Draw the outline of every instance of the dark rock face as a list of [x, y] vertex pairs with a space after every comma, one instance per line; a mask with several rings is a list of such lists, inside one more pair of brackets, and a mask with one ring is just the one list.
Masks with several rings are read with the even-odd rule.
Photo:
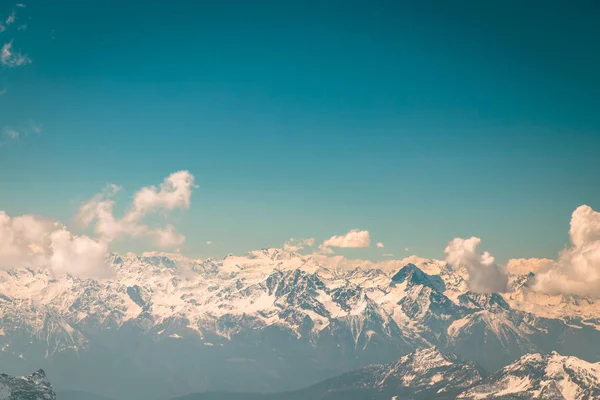
[[6, 374], [0, 374], [0, 400], [56, 400], [56, 395], [43, 370], [41, 369], [29, 376], [19, 377], [12, 377]]

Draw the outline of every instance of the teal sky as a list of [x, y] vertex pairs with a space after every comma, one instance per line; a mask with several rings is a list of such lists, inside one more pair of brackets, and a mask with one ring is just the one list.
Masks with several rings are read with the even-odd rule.
[[[16, 22], [0, 33], [1, 44], [9, 43], [32, 60], [29, 65], [0, 67], [0, 128], [18, 129], [23, 134], [0, 147], [0, 209], [12, 215], [28, 213], [52, 217], [70, 225], [79, 205], [111, 182], [124, 187], [117, 201], [124, 208], [130, 195], [143, 186], [159, 184], [168, 174], [185, 168], [193, 174], [199, 187], [193, 192], [191, 209], [173, 215], [173, 224], [188, 238], [181, 252], [195, 256], [220, 256], [265, 247], [279, 247], [289, 237], [315, 237], [318, 242], [356, 227], [370, 231], [372, 241], [385, 243], [385, 249], [347, 249], [339, 254], [378, 259], [385, 253], [440, 257], [448, 239], [475, 235], [483, 239], [482, 247], [502, 261], [512, 257], [554, 257], [566, 243], [570, 212], [583, 203], [600, 210], [600, 6], [594, 1], [495, 1], [408, 1], [80, 1], [25, 0], [25, 7], [0, 0], [1, 21], [16, 11]], [[119, 242], [112, 247], [118, 251], [150, 249], [150, 244]]]

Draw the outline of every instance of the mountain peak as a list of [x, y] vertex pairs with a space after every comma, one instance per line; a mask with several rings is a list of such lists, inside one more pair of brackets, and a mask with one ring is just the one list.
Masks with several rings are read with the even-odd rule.
[[600, 398], [600, 366], [571, 356], [562, 356], [553, 350], [550, 354], [544, 356], [537, 353], [526, 354], [516, 361], [491, 375], [479, 384], [470, 389], [458, 397], [467, 399], [476, 398], [494, 398], [498, 393], [502, 393], [505, 398], [530, 398], [553, 399], [557, 398], [579, 400], [595, 398]]
[[409, 283], [417, 284], [421, 284], [429, 286], [431, 283], [429, 280], [428, 275], [418, 268], [415, 264], [409, 263], [400, 269], [392, 278], [392, 282], [397, 283], [402, 283], [406, 281]]
[[407, 282], [407, 286], [420, 285], [429, 287], [441, 293], [445, 291], [445, 285], [442, 279], [437, 275], [430, 275], [424, 272], [414, 264], [410, 263], [400, 269], [392, 278], [391, 286]]
[[502, 296], [497, 293], [480, 293], [470, 291], [458, 296], [459, 303], [464, 306], [471, 308], [478, 308], [485, 309], [491, 311], [499, 310], [500, 309], [505, 310], [509, 310], [510, 306], [506, 302]]

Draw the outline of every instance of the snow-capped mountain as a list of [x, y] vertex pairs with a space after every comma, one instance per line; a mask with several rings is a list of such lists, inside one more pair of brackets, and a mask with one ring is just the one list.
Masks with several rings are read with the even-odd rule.
[[38, 371], [29, 376], [14, 377], [4, 374], [0, 374], [0, 400], [56, 400], [56, 395], [43, 370], [38, 370]]
[[485, 379], [480, 383], [461, 394], [458, 398], [463, 399], [524, 399], [573, 400], [596, 399], [600, 398], [600, 364], [589, 363], [575, 357], [564, 357], [553, 351], [550, 355], [528, 354]]
[[469, 400], [526, 400], [535, 399], [558, 400], [590, 400], [600, 398], [600, 363], [594, 364], [583, 361], [575, 357], [564, 357], [555, 352], [548, 355], [528, 354], [511, 364], [487, 377], [483, 378], [475, 363], [463, 361], [453, 354], [440, 352], [437, 348], [428, 348], [415, 351], [390, 364], [369, 366], [343, 374], [307, 388], [292, 392], [270, 394], [202, 393], [185, 396], [179, 400], [232, 400], [245, 399], [278, 400], [349, 400], [360, 399], [383, 400], [417, 399], [440, 400], [460, 399]]
[[[419, 348], [433, 346], [479, 363], [486, 371], [495, 371], [527, 353], [556, 350], [592, 361], [600, 360], [600, 355], [589, 351], [600, 338], [600, 332], [595, 327], [561, 318], [548, 318], [513, 308], [505, 295], [469, 293], [462, 271], [453, 271], [443, 263], [428, 261], [404, 265], [393, 264], [350, 266], [323, 262], [318, 256], [306, 256], [277, 249], [264, 249], [241, 256], [230, 255], [222, 259], [193, 260], [180, 256], [152, 253], [141, 256], [113, 254], [109, 259], [113, 276], [99, 280], [52, 275], [48, 270], [19, 269], [0, 272], [0, 367], [19, 375], [28, 369], [44, 367], [57, 388], [90, 392], [117, 398], [145, 397], [151, 399], [207, 390], [272, 391], [296, 389], [365, 365], [389, 363]], [[110, 387], [101, 382], [114, 382]]]
[[301, 398], [329, 398], [325, 393], [335, 393], [336, 397], [345, 392], [347, 396], [356, 397], [358, 393], [362, 393], [365, 398], [379, 398], [384, 399], [409, 397], [415, 399], [429, 399], [434, 397], [447, 398], [452, 398], [481, 379], [481, 373], [475, 364], [462, 361], [452, 353], [445, 354], [433, 347], [424, 349], [419, 349], [389, 364], [368, 366], [358, 370], [350, 372], [316, 385], [303, 391]]

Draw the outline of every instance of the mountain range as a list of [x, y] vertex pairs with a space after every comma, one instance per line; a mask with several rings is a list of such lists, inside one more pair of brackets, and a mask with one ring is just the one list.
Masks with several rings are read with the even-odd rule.
[[178, 255], [150, 253], [141, 256], [112, 254], [108, 260], [113, 275], [102, 279], [82, 279], [68, 275], [56, 276], [46, 269], [16, 269], [0, 271], [0, 369], [15, 375], [44, 367], [58, 392], [85, 392], [114, 399], [163, 399], [190, 393], [227, 391], [263, 393], [292, 392], [355, 370], [370, 376], [368, 365], [394, 365], [421, 348], [433, 348], [474, 365], [481, 376], [492, 375], [528, 354], [551, 354], [552, 350], [593, 363], [600, 361], [598, 304], [589, 298], [543, 295], [532, 291], [533, 274], [510, 277], [511, 291], [505, 294], [469, 292], [464, 270], [455, 270], [441, 261], [419, 259], [381, 263], [347, 263], [275, 249], [263, 249], [240, 256], [229, 255], [223, 259], [192, 260]]
[[462, 399], [467, 400], [484, 399], [527, 400], [531, 399], [554, 400], [572, 400], [597, 399], [600, 395], [600, 364], [587, 363], [575, 357], [564, 357], [555, 352], [547, 355], [528, 354], [488, 377], [482, 377], [482, 371], [472, 362], [466, 362], [451, 353], [443, 353], [435, 348], [418, 350], [390, 364], [368, 366], [327, 380], [307, 388], [291, 392], [272, 394], [226, 393], [204, 393], [185, 396], [175, 400], [346, 400], [396, 400], [407, 399], [439, 400]]

